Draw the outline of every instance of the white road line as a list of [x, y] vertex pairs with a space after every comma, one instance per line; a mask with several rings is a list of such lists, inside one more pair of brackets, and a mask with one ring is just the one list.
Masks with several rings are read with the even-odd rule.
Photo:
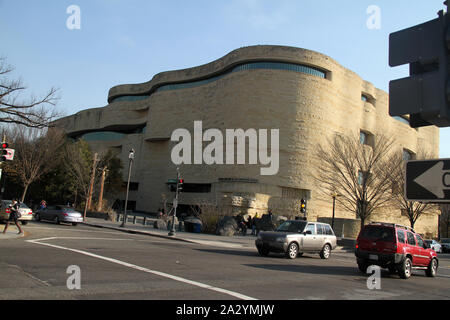
[[47, 238], [31, 240], [27, 240], [27, 242], [38, 244], [55, 248], [74, 252], [95, 258], [103, 260], [124, 266], [137, 270], [153, 274], [167, 278], [177, 281], [189, 284], [202, 288], [207, 289], [225, 294], [244, 300], [258, 300], [256, 299], [239, 293], [224, 289], [201, 283], [165, 273], [149, 269], [115, 259], [98, 255], [85, 251], [44, 243], [39, 241], [59, 239], [56, 237], [50, 237], [52, 238]]

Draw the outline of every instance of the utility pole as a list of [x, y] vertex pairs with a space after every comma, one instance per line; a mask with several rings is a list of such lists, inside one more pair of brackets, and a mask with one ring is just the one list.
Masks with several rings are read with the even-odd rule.
[[176, 214], [178, 203], [178, 199], [180, 184], [180, 179], [179, 168], [177, 168], [177, 174], [175, 199], [173, 201], [173, 207], [174, 211], [172, 221], [170, 233], [169, 231], [168, 235], [170, 236], [174, 236], [175, 234], [175, 222]]
[[133, 149], [131, 149], [129, 153], [129, 160], [128, 177], [127, 186], [125, 203], [124, 210], [124, 215], [122, 224], [119, 226], [124, 228], [127, 221], [127, 207], [129, 192], [129, 188], [131, 175], [132, 163], [135, 156], [135, 150]]
[[85, 205], [84, 216], [84, 220], [86, 217], [86, 213], [88, 209], [89, 209], [91, 205], [91, 201], [93, 190], [94, 183], [95, 179], [95, 173], [98, 160], [98, 153], [95, 153], [94, 156], [93, 165], [89, 190], [88, 198]]
[[103, 199], [104, 185], [106, 177], [107, 170], [108, 171], [106, 166], [102, 169], [102, 173], [100, 187], [100, 192], [98, 204], [97, 211], [101, 212], [103, 205]]

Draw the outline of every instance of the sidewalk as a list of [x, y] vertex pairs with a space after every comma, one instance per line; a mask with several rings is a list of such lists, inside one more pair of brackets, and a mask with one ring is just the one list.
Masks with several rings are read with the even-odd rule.
[[[169, 230], [153, 229], [153, 223], [157, 218], [147, 220], [148, 224], [145, 226], [142, 224], [127, 222], [125, 227], [120, 227], [121, 222], [109, 221], [102, 219], [87, 217], [84, 224], [89, 226], [108, 229], [137, 234], [141, 234], [174, 240], [175, 241], [181, 241], [206, 245], [233, 248], [255, 248], [255, 244], [256, 236], [250, 234], [250, 230], [248, 230], [249, 234], [247, 236], [237, 235], [232, 237], [201, 233], [194, 233], [182, 231], [178, 231], [178, 225], [174, 236], [168, 236]], [[335, 250], [341, 250], [346, 251], [350, 249], [339, 245]]]

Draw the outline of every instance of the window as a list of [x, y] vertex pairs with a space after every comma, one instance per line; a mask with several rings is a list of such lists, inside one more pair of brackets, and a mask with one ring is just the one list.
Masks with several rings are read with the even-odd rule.
[[406, 118], [399, 116], [394, 116], [393, 118], [398, 121], [408, 125], [409, 127], [410, 123], [409, 120]]
[[360, 131], [360, 143], [363, 144], [367, 144], [368, 138], [368, 137], [367, 133], [363, 132], [364, 131]]
[[333, 232], [330, 226], [328, 225], [323, 225], [323, 226], [325, 229], [325, 234], [328, 235], [333, 235]]
[[422, 238], [421, 237], [417, 235], [416, 237], [417, 241], [417, 246], [424, 248], [422, 247], [424, 247], [424, 243]]
[[313, 224], [308, 224], [305, 230], [305, 232], [307, 231], [311, 231], [311, 234], [314, 234], [312, 235], [316, 234], [315, 231], [315, 225]]
[[404, 149], [403, 148], [402, 159], [406, 161], [408, 160], [412, 160], [414, 158], [414, 154], [411, 151]]
[[389, 227], [377, 226], [367, 226], [369, 227], [365, 227], [362, 233], [362, 237], [376, 241], [377, 240], [389, 242], [393, 242], [394, 240], [394, 229]]
[[368, 132], [362, 131], [361, 129], [360, 134], [360, 143], [363, 145], [373, 146], [374, 140], [374, 136]]
[[325, 229], [324, 231], [323, 225], [319, 224], [316, 225], [317, 233], [319, 235], [325, 234]]
[[361, 96], [361, 100], [365, 102], [368, 102], [369, 99], [368, 98], [366, 95], [362, 94]]
[[403, 230], [397, 230], [397, 234], [398, 242], [405, 243], [405, 235]]
[[362, 171], [358, 171], [358, 184], [361, 186], [366, 183], [367, 183], [367, 180], [370, 174], [367, 172]]
[[411, 245], [416, 245], [415, 239], [414, 235], [410, 232], [407, 232], [407, 243]]

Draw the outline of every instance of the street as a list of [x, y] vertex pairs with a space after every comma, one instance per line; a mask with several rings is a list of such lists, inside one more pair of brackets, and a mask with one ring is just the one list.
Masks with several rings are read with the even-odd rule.
[[[367, 277], [359, 272], [352, 252], [334, 250], [329, 260], [321, 260], [318, 255], [305, 255], [294, 260], [290, 260], [281, 255], [272, 254], [268, 257], [260, 257], [255, 248], [197, 244], [80, 225], [76, 226], [31, 222], [24, 228], [27, 233], [23, 238], [0, 241], [0, 299], [30, 299], [59, 300], [74, 299], [89, 300], [93, 299], [184, 300], [286, 300], [309, 299], [317, 300], [340, 299], [419, 299], [446, 300], [450, 298], [450, 254], [439, 254], [440, 262], [437, 278], [428, 278], [423, 271], [416, 270], [410, 279], [404, 280], [383, 270], [381, 274], [381, 289], [368, 290]], [[80, 289], [69, 290], [67, 283], [72, 274], [67, 272], [69, 266], [78, 266], [80, 271]]]

